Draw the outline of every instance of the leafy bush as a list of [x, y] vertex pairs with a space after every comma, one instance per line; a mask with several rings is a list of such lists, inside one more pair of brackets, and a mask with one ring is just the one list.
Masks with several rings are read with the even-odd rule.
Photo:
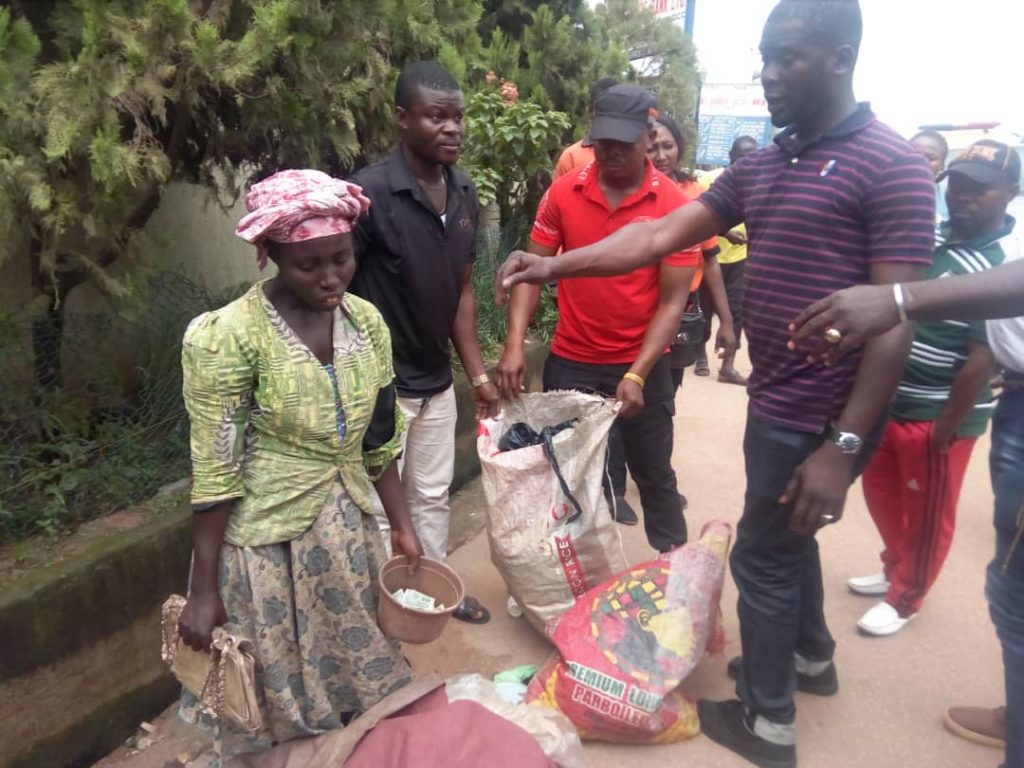
[[544, 110], [535, 103], [519, 101], [515, 84], [507, 81], [498, 87], [497, 78], [491, 75], [492, 83], [488, 87], [469, 96], [466, 106], [467, 141], [462, 165], [475, 181], [482, 204], [498, 202], [503, 225], [509, 223], [516, 211], [531, 215], [539, 194], [550, 180], [551, 158], [562, 146], [563, 137], [570, 127], [569, 116], [561, 112]]

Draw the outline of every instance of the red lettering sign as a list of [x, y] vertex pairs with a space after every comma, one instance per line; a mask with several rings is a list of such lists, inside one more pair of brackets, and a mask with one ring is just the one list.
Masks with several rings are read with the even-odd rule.
[[555, 535], [554, 540], [566, 580], [575, 598], [579, 598], [588, 590], [583, 573], [578, 560], [578, 556], [571, 535], [567, 534], [563, 537]]

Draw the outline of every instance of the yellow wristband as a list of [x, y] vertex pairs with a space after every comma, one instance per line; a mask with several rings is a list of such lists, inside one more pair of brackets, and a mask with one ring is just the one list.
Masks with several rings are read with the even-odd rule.
[[645, 386], [645, 379], [641, 376], [631, 371], [629, 371], [624, 374], [622, 378], [625, 380], [629, 380], [635, 383], [642, 388], [646, 387]]

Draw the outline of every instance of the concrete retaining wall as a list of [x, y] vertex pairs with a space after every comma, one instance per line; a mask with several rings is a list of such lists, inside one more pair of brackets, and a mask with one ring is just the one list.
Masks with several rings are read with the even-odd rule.
[[[68, 561], [33, 572], [6, 588], [0, 598], [0, 768], [53, 768], [88, 765], [131, 735], [141, 720], [151, 718], [172, 701], [179, 687], [166, 673], [159, 654], [159, 607], [168, 593], [185, 591], [191, 545], [190, 510], [185, 505], [131, 531], [114, 533]], [[476, 430], [468, 383], [459, 375], [457, 386], [459, 409], [454, 487], [459, 487], [480, 472], [475, 449]], [[539, 344], [528, 351], [530, 388], [540, 389], [540, 374], [548, 350]]]

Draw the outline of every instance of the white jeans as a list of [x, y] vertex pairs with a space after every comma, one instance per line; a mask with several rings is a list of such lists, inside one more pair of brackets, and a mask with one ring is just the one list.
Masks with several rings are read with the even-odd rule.
[[[450, 516], [449, 491], [454, 471], [457, 410], [454, 385], [444, 391], [427, 398], [397, 398], [408, 425], [403, 442], [403, 455], [399, 462], [399, 472], [413, 524], [427, 557], [443, 561], [447, 555]], [[390, 527], [386, 519], [377, 518], [390, 546]]]

